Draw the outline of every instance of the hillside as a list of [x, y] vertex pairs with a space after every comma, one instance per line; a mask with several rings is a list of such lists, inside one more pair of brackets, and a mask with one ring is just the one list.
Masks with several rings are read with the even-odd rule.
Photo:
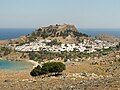
[[115, 42], [120, 42], [120, 38], [118, 38], [108, 34], [99, 34], [96, 36], [96, 40], [97, 39], [104, 41]]
[[55, 24], [57, 25], [50, 25], [46, 27], [42, 27], [34, 31], [30, 34], [25, 36], [23, 36], [13, 39], [5, 41], [0, 41], [0, 44], [4, 44], [4, 42], [6, 42], [12, 44], [23, 44], [27, 42], [32, 42], [36, 40], [37, 38], [37, 40], [46, 39], [55, 40], [56, 38], [56, 40], [61, 42], [64, 43], [78, 43], [81, 37], [82, 38], [87, 38], [88, 36], [89, 35], [78, 32], [77, 28], [73, 25], [66, 24], [62, 25]]
[[72, 37], [73, 41], [76, 41], [74, 39], [78, 38], [79, 37], [88, 37], [88, 35], [84, 34], [83, 34], [79, 32], [78, 31], [74, 25], [64, 24], [65, 25], [61, 25], [55, 24], [57, 25], [51, 25], [47, 27], [42, 27], [37, 30], [30, 35], [28, 37], [29, 41], [33, 41], [33, 40], [41, 38], [45, 39], [46, 38], [53, 38], [51, 39], [56, 38], [57, 39], [58, 37], [58, 40], [61, 36], [63, 39], [69, 39], [70, 38], [71, 39]]

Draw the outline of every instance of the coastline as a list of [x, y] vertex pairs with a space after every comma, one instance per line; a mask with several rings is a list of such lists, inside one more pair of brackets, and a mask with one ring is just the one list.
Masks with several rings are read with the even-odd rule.
[[[37, 61], [25, 59], [22, 59], [18, 60], [9, 60], [12, 61], [25, 61], [29, 63], [33, 64], [33, 68], [38, 66], [39, 64], [41, 66]], [[0, 60], [8, 60], [10, 59], [6, 59], [0, 58]]]
[[[14, 83], [22, 81], [20, 82], [23, 82], [25, 80], [32, 80], [33, 79], [30, 74], [30, 71], [35, 67], [38, 65], [39, 65], [39, 63], [35, 61], [31, 60], [23, 59], [19, 60], [11, 60], [11, 62], [14, 61], [19, 61], [17, 62], [23, 61], [27, 61], [25, 62], [30, 63], [33, 65], [31, 66], [33, 67], [24, 69], [16, 70], [4, 70], [0, 69], [0, 79], [1, 77], [0, 82], [0, 90], [1, 90], [1, 85], [2, 85], [7, 82], [7, 81], [13, 83], [11, 82], [16, 82]], [[8, 60], [10, 59], [6, 59], [0, 58], [0, 60]]]
[[29, 62], [33, 64], [33, 68], [39, 66], [37, 65], [41, 65], [36, 61], [32, 60], [27, 60], [25, 61]]

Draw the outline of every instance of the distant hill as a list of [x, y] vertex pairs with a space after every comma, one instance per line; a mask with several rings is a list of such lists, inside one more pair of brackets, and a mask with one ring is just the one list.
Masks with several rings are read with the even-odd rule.
[[98, 36], [97, 34], [95, 38], [100, 40], [113, 42], [120, 42], [120, 38], [115, 37], [109, 34], [98, 34]]
[[32, 31], [32, 35], [31, 33], [28, 37], [30, 41], [35, 40], [33, 39], [44, 38], [42, 39], [49, 38], [61, 38], [62, 37], [64, 39], [69, 39], [83, 37], [88, 37], [88, 35], [86, 34], [80, 33], [76, 28], [74, 25], [64, 24], [65, 25], [61, 25], [55, 24], [57, 25], [51, 25], [47, 27], [42, 27], [37, 30], [33, 32]]

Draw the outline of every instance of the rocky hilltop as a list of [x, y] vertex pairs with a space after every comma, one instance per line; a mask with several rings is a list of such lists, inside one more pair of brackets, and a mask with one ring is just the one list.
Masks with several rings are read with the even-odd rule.
[[65, 24], [61, 25], [55, 24], [57, 25], [50, 25], [46, 27], [42, 27], [36, 30], [30, 34], [16, 39], [11, 40], [11, 43], [21, 43], [32, 42], [36, 40], [37, 38], [37, 40], [46, 39], [55, 40], [65, 43], [78, 43], [80, 39], [81, 36], [82, 38], [85, 37], [85, 38], [89, 36], [86, 34], [80, 33], [74, 25]]
[[120, 42], [120, 38], [118, 38], [108, 34], [99, 34], [96, 36], [96, 40], [97, 39], [104, 41], [115, 42]]
[[77, 30], [75, 26], [73, 25], [66, 24], [62, 25], [61, 25], [55, 24], [57, 25], [51, 25], [47, 27], [43, 27], [41, 28], [43, 31], [46, 30], [44, 31], [51, 30], [64, 31], [69, 30], [77, 32]]
[[36, 40], [37, 38], [37, 40], [46, 39], [55, 40], [65, 43], [78, 43], [81, 37], [82, 38], [86, 38], [89, 36], [86, 34], [84, 34], [78, 31], [76, 27], [73, 25], [65, 24], [61, 25], [55, 24], [57, 25], [50, 25], [46, 27], [42, 27], [36, 30], [30, 34], [25, 36], [22, 36], [18, 38], [9, 40], [10, 43], [15, 44], [19, 44], [28, 42], [32, 42]]
[[55, 24], [57, 25], [51, 25], [47, 27], [42, 27], [37, 30], [30, 35], [30, 37], [41, 37], [45, 39], [45, 38], [52, 37], [52, 38], [55, 37], [61, 37], [66, 38], [68, 36], [75, 37], [79, 37], [83, 36], [87, 37], [89, 35], [83, 34], [79, 32], [78, 31], [74, 25], [64, 24], [65, 25], [61, 25]]

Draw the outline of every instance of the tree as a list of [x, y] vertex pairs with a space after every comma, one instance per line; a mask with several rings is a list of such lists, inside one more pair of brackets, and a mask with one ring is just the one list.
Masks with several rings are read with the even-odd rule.
[[42, 67], [42, 69], [39, 65], [33, 69], [30, 73], [31, 76], [37, 76], [50, 73], [55, 73], [55, 75], [60, 73], [61, 72], [66, 69], [65, 65], [63, 63], [59, 62], [47, 62], [49, 63], [44, 63]]
[[119, 44], [115, 47], [118, 49], [120, 49], [120, 41]]
[[47, 62], [49, 63], [45, 63], [42, 67], [42, 69], [47, 68], [48, 71], [46, 72], [58, 74], [59, 73], [66, 69], [65, 65], [63, 63], [59, 62]]
[[52, 42], [47, 42], [46, 45], [50, 46], [57, 45], [61, 45], [62, 43], [57, 41], [56, 39], [54, 40], [50, 41]]
[[2, 47], [0, 51], [4, 52], [3, 53], [3, 55], [7, 55], [11, 53], [12, 51], [10, 48], [6, 47]]

